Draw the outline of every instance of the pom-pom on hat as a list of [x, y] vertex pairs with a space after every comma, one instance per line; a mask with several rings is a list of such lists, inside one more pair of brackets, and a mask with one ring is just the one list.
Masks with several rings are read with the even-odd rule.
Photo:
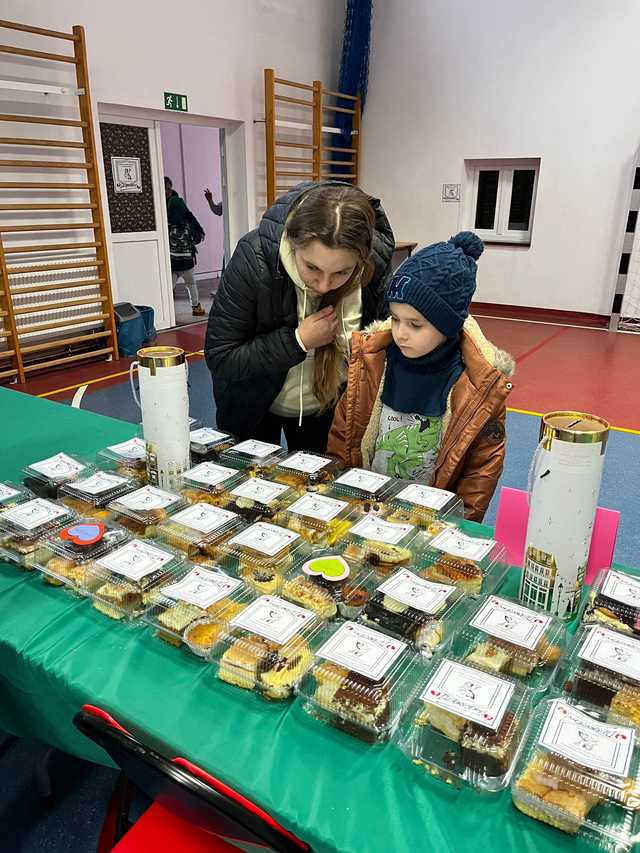
[[474, 232], [466, 231], [459, 233], [446, 242], [439, 242], [420, 250], [406, 260], [396, 272], [387, 288], [385, 299], [387, 303], [393, 302], [409, 304], [417, 310], [443, 334], [448, 338], [454, 338], [462, 329], [476, 285], [477, 260], [485, 249], [482, 241]]

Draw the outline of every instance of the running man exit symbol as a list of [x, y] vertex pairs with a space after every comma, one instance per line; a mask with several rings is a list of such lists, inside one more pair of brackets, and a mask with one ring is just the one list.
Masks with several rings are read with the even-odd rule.
[[188, 96], [169, 92], [164, 92], [164, 108], [168, 110], [187, 112], [188, 110], [188, 104], [187, 97]]

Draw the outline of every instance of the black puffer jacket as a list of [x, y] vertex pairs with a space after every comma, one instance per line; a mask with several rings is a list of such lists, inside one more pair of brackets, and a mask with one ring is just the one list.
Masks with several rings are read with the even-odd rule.
[[[283, 196], [265, 213], [258, 227], [240, 240], [226, 269], [210, 312], [205, 342], [205, 358], [212, 375], [218, 427], [244, 438], [251, 437], [283, 387], [288, 371], [306, 358], [294, 335], [298, 322], [295, 286], [280, 263], [279, 249], [285, 222], [296, 199], [314, 185], [304, 182]], [[391, 258], [394, 248], [394, 235], [378, 199], [371, 199], [376, 213], [376, 232], [374, 236], [372, 260], [375, 267], [374, 277], [362, 293], [362, 327], [384, 316], [384, 288], [391, 269]]]

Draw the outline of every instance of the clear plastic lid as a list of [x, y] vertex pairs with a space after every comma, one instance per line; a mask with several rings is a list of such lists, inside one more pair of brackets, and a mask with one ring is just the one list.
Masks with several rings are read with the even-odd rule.
[[558, 683], [566, 694], [577, 700], [589, 702], [599, 707], [608, 708], [612, 712], [631, 721], [634, 725], [640, 725], [640, 639], [625, 635], [599, 625], [583, 625], [576, 633], [563, 660], [557, 676]]
[[313, 652], [324, 639], [325, 623], [316, 613], [273, 595], [251, 596], [246, 598], [247, 607], [229, 619], [229, 610], [221, 613], [220, 620], [224, 625], [218, 641], [212, 648], [212, 658], [220, 680], [240, 688], [255, 691], [265, 699], [279, 701], [289, 698], [296, 684], [313, 663]]
[[478, 669], [456, 658], [436, 656], [430, 666], [417, 698], [408, 708], [397, 738], [398, 746], [412, 762], [423, 767], [428, 775], [457, 787], [468, 785], [478, 790], [496, 792], [505, 789], [512, 777], [517, 759], [522, 749], [534, 693], [515, 680]]
[[344, 538], [358, 516], [347, 501], [308, 491], [296, 500], [280, 513], [274, 520], [278, 523], [300, 534], [306, 541], [315, 546], [333, 547]]
[[227, 500], [226, 491], [240, 483], [245, 479], [245, 474], [237, 469], [221, 465], [210, 461], [206, 461], [198, 464], [184, 473], [182, 479], [182, 493], [187, 499], [198, 502], [206, 502], [221, 506], [226, 505]]
[[169, 584], [156, 587], [150, 594], [150, 604], [143, 614], [143, 620], [155, 629], [155, 635], [169, 643], [178, 646], [183, 643], [198, 656], [207, 658], [223, 626], [216, 621], [228, 607], [231, 618], [247, 604], [240, 604], [246, 599], [244, 584], [238, 579], [225, 574], [219, 567], [207, 568], [187, 563]]
[[424, 579], [408, 569], [400, 569], [376, 588], [361, 615], [360, 621], [406, 641], [427, 658], [446, 649], [466, 612], [463, 605], [466, 600], [464, 593], [457, 587]]
[[414, 546], [418, 544], [416, 540], [418, 529], [411, 524], [391, 522], [372, 514], [365, 514], [360, 516], [346, 534], [344, 552], [345, 556], [367, 563], [380, 575], [384, 577], [388, 576], [401, 567], [407, 566], [413, 562], [417, 552]]
[[109, 446], [98, 452], [97, 457], [110, 461], [123, 468], [146, 472], [146, 462], [147, 458], [146, 449], [146, 444], [143, 438], [139, 437], [134, 437], [125, 441]]
[[284, 575], [278, 594], [285, 599], [315, 612], [328, 621], [336, 621], [342, 619], [356, 619], [368, 601], [377, 582], [375, 576], [368, 567], [361, 563], [347, 559], [336, 551], [329, 549], [320, 549], [299, 560], [293, 568]]
[[220, 554], [224, 568], [234, 572], [254, 588], [266, 593], [275, 593], [280, 587], [282, 574], [292, 567], [295, 561], [308, 552], [308, 548], [297, 533], [267, 522], [258, 522], [246, 526], [220, 547]]
[[141, 615], [146, 605], [150, 603], [154, 588], [161, 584], [168, 584], [184, 566], [185, 557], [158, 543], [134, 539], [86, 566], [84, 592], [92, 598], [94, 607], [111, 618], [129, 620]]
[[34, 498], [0, 513], [0, 555], [20, 566], [30, 568], [38, 561], [40, 554], [40, 540], [52, 534], [59, 529], [75, 521], [76, 515], [66, 507], [42, 498]]
[[613, 568], [599, 573], [591, 588], [590, 593], [583, 606], [582, 619], [584, 623], [599, 623], [612, 629], [628, 635], [640, 636], [640, 576], [635, 575]]
[[287, 456], [287, 451], [279, 445], [251, 439], [234, 445], [231, 449], [220, 455], [221, 464], [247, 471], [248, 474], [265, 473]]
[[415, 482], [400, 480], [393, 480], [393, 491], [387, 499], [389, 506], [389, 513], [385, 516], [388, 520], [403, 523], [410, 523], [425, 530], [430, 535], [437, 535], [445, 526], [441, 522], [451, 522], [455, 524], [464, 519], [464, 505], [462, 499], [450, 491], [439, 489]]
[[102, 509], [107, 506], [110, 502], [139, 488], [139, 483], [131, 479], [112, 472], [98, 470], [86, 477], [82, 477], [61, 487], [59, 491], [59, 497], [65, 504], [81, 514], [91, 508]]
[[154, 527], [187, 505], [186, 499], [181, 495], [166, 491], [151, 485], [146, 485], [109, 503], [107, 508], [114, 513], [119, 523], [141, 535], [149, 536], [156, 532]]
[[505, 547], [494, 540], [474, 537], [454, 528], [447, 528], [429, 541], [418, 563], [419, 569], [418, 573], [430, 579], [459, 586], [469, 594], [493, 593], [501, 586], [508, 572]]
[[8, 509], [12, 508], [33, 498], [32, 493], [21, 484], [17, 484], [9, 481], [0, 481], [0, 513]]
[[474, 602], [465, 619], [463, 626], [454, 639], [453, 653], [469, 663], [492, 672], [502, 673], [510, 676], [536, 691], [544, 691], [552, 681], [567, 643], [566, 627], [562, 620], [545, 612], [524, 606], [516, 599], [486, 594]]
[[229, 433], [222, 432], [209, 427], [201, 427], [190, 432], [190, 444], [192, 454], [203, 460], [215, 459], [222, 453], [230, 449], [237, 443], [237, 439]]
[[406, 643], [356, 622], [349, 621], [340, 626], [317, 651], [313, 667], [295, 690], [302, 699], [304, 710], [315, 718], [328, 723], [355, 737], [372, 744], [386, 741], [396, 731], [402, 712], [418, 690], [421, 668], [418, 657]]
[[255, 521], [261, 518], [272, 519], [284, 508], [297, 498], [297, 492], [288, 485], [271, 481], [257, 476], [246, 478], [241, 482], [229, 489], [227, 496], [228, 500], [225, 506], [243, 517], [247, 521]]
[[513, 802], [517, 809], [528, 816], [558, 829], [608, 853], [621, 853], [633, 850], [638, 838], [638, 815], [640, 811], [640, 754], [638, 729], [590, 704], [555, 698], [542, 701], [534, 711], [524, 747], [516, 768], [511, 789]]
[[387, 510], [382, 505], [393, 491], [394, 480], [385, 475], [359, 468], [351, 468], [335, 479], [331, 489], [336, 495], [345, 497], [357, 508], [363, 512], [381, 512]]
[[86, 567], [93, 561], [113, 551], [128, 541], [131, 537], [126, 530], [89, 518], [80, 518], [42, 541], [37, 568], [44, 573], [45, 579], [54, 585], [65, 585], [80, 589], [84, 587]]
[[329, 456], [303, 451], [299, 451], [288, 456], [277, 464], [271, 473], [271, 477], [279, 482], [288, 484], [297, 489], [303, 488], [309, 491], [313, 491], [323, 486], [329, 487], [338, 471], [337, 463]]
[[157, 526], [156, 534], [157, 538], [177, 549], [186, 553], [192, 559], [200, 555], [207, 558], [207, 564], [216, 558], [220, 544], [241, 527], [242, 521], [238, 515], [222, 508], [205, 503], [193, 504], [178, 512]]
[[60, 452], [54, 455], [27, 465], [22, 470], [26, 477], [39, 482], [50, 488], [56, 488], [91, 472], [92, 468], [88, 462], [75, 455]]

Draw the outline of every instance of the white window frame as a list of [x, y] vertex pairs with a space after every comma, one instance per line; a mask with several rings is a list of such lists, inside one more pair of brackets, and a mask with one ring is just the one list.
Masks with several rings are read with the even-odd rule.
[[[540, 159], [509, 159], [470, 160], [466, 161], [470, 192], [470, 207], [467, 213], [466, 227], [473, 231], [486, 243], [530, 245], [533, 227], [540, 165]], [[533, 169], [535, 173], [528, 230], [524, 231], [509, 230], [508, 225], [514, 170]], [[478, 197], [479, 175], [480, 171], [496, 171], [500, 172], [499, 176], [494, 225], [493, 229], [481, 229], [475, 227], [476, 210]]]

